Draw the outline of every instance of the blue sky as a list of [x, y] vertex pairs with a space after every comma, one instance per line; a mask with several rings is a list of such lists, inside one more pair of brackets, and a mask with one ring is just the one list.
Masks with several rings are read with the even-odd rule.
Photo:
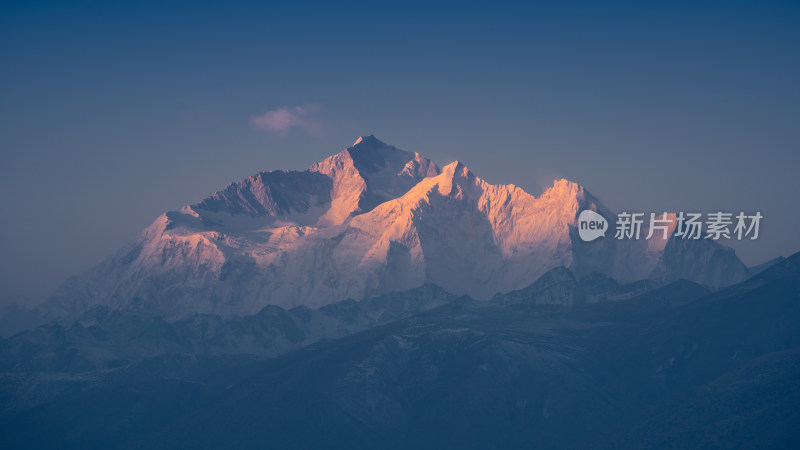
[[[535, 194], [562, 176], [582, 184], [613, 209], [652, 211], [763, 211], [762, 238], [734, 246], [747, 264], [800, 251], [797, 204], [800, 133], [800, 4], [787, 2], [663, 2], [668, 4], [573, 2], [522, 4], [473, 3], [423, 4], [290, 3], [280, 4], [190, 2], [182, 3], [4, 2], [0, 8], [0, 185], [5, 196], [0, 237], [0, 304], [25, 295], [32, 304], [48, 295], [66, 276], [78, 274], [123, 245], [162, 212], [198, 200], [233, 181], [265, 169], [301, 169], [351, 144], [360, 135], [371, 133], [388, 143], [425, 154], [442, 165], [458, 158], [491, 183], [514, 183]], [[281, 110], [303, 114], [299, 126], [283, 129], [254, 124], [253, 117]]]

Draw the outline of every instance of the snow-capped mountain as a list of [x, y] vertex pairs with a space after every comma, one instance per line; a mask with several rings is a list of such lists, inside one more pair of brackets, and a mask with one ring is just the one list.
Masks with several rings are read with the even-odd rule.
[[655, 275], [662, 283], [680, 276], [713, 285], [729, 284], [746, 277], [746, 269], [733, 252], [707, 240], [670, 245], [672, 239], [617, 241], [610, 236], [591, 242], [580, 241], [575, 226], [579, 211], [590, 208], [609, 218], [616, 217], [580, 185], [561, 179], [537, 198], [514, 185], [491, 185], [457, 161], [440, 168], [426, 157], [392, 147], [371, 136], [361, 137], [350, 147], [302, 171], [265, 171], [229, 186], [198, 203], [161, 215], [134, 241], [84, 275], [68, 280], [38, 311], [48, 318], [74, 318], [97, 305], [139, 310], [176, 320], [200, 312], [228, 317], [256, 313], [266, 305], [318, 307], [348, 298], [360, 299], [434, 283], [448, 291], [484, 300], [496, 294], [525, 288], [549, 270], [563, 265], [580, 277], [597, 271], [625, 283]]

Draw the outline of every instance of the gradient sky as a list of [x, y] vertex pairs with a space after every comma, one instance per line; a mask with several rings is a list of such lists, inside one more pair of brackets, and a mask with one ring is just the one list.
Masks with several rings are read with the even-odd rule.
[[359, 135], [370, 134], [406, 150], [419, 151], [442, 165], [458, 158], [489, 183], [515, 183], [536, 195], [559, 177], [581, 183], [611, 208], [645, 211], [761, 211], [764, 215], [760, 240], [733, 245], [747, 265], [800, 251], [798, 200], [800, 152], [800, 2], [668, 2], [664, 4], [577, 2], [526, 5], [463, 2], [433, 6], [402, 2], [388, 6], [335, 2], [328, 4], [289, 2], [280, 5], [197, 2], [146, 3], [4, 1], [0, 6], [0, 186], [4, 195], [0, 231], [0, 305], [18, 299], [33, 305], [50, 294], [65, 277], [81, 273], [130, 240], [161, 213], [198, 200], [234, 181], [266, 169], [301, 169], [350, 145]]

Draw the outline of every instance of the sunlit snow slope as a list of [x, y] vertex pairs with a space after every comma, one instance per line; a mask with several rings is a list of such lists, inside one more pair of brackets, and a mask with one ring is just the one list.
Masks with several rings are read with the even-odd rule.
[[565, 265], [579, 277], [597, 271], [624, 282], [651, 277], [664, 282], [681, 277], [709, 285], [726, 285], [744, 278], [747, 270], [730, 249], [709, 241], [679, 242], [675, 240], [617, 241], [610, 236], [588, 243], [579, 240], [574, 226], [580, 210], [592, 208], [611, 220], [616, 216], [580, 185], [561, 179], [537, 198], [514, 185], [490, 185], [457, 161], [441, 169], [424, 156], [392, 147], [369, 135], [358, 139], [354, 145], [302, 171], [273, 171], [260, 173], [229, 186], [198, 203], [161, 215], [134, 241], [84, 275], [67, 280], [39, 311], [49, 318], [73, 318], [95, 305], [132, 308], [174, 319], [198, 313], [214, 313], [225, 317], [254, 313], [270, 303], [284, 307], [303, 305], [315, 307], [350, 298], [358, 299], [413, 288], [431, 281], [451, 292], [482, 299], [530, 285], [551, 268]]

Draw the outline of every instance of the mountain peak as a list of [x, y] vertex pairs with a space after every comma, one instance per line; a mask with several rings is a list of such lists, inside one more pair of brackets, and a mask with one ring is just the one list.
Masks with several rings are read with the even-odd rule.
[[439, 169], [432, 161], [417, 153], [408, 152], [387, 144], [370, 135], [358, 138], [353, 145], [330, 157], [311, 166], [308, 171], [321, 173], [331, 179], [331, 208], [321, 217], [321, 222], [328, 224], [340, 224], [350, 216], [368, 211], [379, 204], [402, 195], [424, 178], [439, 175]]
[[349, 147], [343, 152], [349, 155], [358, 170], [362, 172], [373, 172], [386, 166], [387, 162], [391, 165], [401, 162], [404, 163], [414, 158], [414, 154], [410, 153], [387, 144], [381, 141], [372, 135], [360, 136], [351, 147]]
[[357, 139], [350, 148], [353, 148], [357, 146], [382, 147], [387, 147], [388, 145], [376, 138], [374, 135], [370, 134], [371, 135], [362, 136]]
[[561, 192], [570, 193], [574, 195], [582, 193], [584, 189], [581, 185], [575, 182], [561, 178], [563, 179], [554, 180], [552, 190], [556, 192]]
[[457, 176], [466, 177], [473, 175], [467, 166], [460, 161], [456, 160], [442, 168], [442, 173], [447, 175], [449, 177]]

